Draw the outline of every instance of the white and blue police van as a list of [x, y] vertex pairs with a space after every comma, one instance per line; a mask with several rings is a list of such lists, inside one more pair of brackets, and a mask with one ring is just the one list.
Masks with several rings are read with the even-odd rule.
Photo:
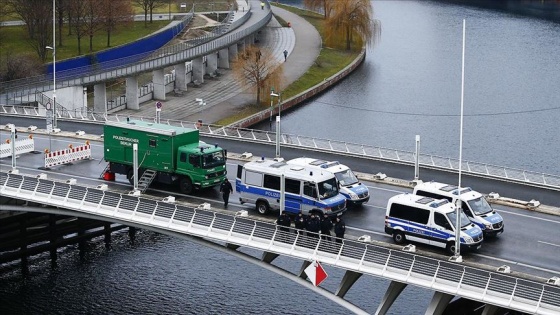
[[436, 199], [446, 199], [455, 204], [459, 199], [463, 211], [471, 221], [482, 229], [485, 237], [493, 237], [504, 232], [504, 222], [502, 217], [492, 208], [483, 195], [478, 192], [473, 190], [469, 187], [464, 187], [460, 189], [456, 186], [437, 182], [423, 182], [416, 185], [413, 193], [417, 195], [435, 198]]
[[[436, 246], [445, 248], [448, 253], [455, 254], [455, 224], [457, 220], [456, 207], [446, 199], [437, 199], [406, 193], [394, 196], [389, 199], [386, 210], [385, 223], [385, 233], [392, 236], [396, 244], [404, 244], [408, 241], [412, 241]], [[460, 242], [461, 250], [465, 249], [474, 250], [479, 249], [483, 240], [483, 234], [481, 229], [470, 221], [463, 212], [460, 212]]]
[[368, 187], [361, 183], [351, 169], [347, 166], [336, 161], [327, 161], [313, 158], [302, 157], [286, 161], [288, 164], [293, 165], [305, 166], [316, 170], [317, 171], [326, 171], [334, 174], [339, 184], [340, 191], [346, 198], [348, 203], [352, 205], [360, 205], [369, 201], [370, 196]]
[[241, 204], [247, 203], [255, 204], [258, 213], [265, 214], [272, 210], [280, 210], [280, 204], [281, 184], [282, 174], [284, 178], [285, 205], [284, 210], [291, 214], [296, 214], [301, 211], [305, 216], [312, 213], [334, 215], [344, 212], [346, 208], [346, 198], [340, 193], [336, 179], [332, 173], [322, 173], [312, 169], [300, 166], [288, 165], [284, 160], [263, 160], [252, 161], [238, 166], [236, 178], [236, 190], [239, 194]]

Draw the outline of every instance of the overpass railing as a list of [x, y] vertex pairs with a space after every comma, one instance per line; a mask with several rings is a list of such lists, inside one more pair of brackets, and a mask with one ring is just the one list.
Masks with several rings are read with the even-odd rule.
[[[413, 166], [415, 162], [415, 152], [407, 151], [321, 138], [288, 134], [282, 134], [281, 139], [282, 146], [322, 152], [334, 153], [348, 156], [396, 163]], [[560, 176], [556, 175], [524, 170], [471, 161], [462, 161], [462, 173], [469, 175], [495, 179], [519, 184], [545, 188], [560, 191]], [[246, 141], [271, 144], [275, 144], [275, 132], [244, 128], [208, 124], [204, 124], [200, 129], [201, 134], [211, 137], [236, 139]], [[100, 124], [106, 121], [126, 121], [127, 116], [128, 118], [155, 122], [154, 117], [147, 117], [115, 114], [111, 115], [76, 110], [57, 113], [60, 119], [87, 121]], [[420, 154], [419, 163], [422, 167], [448, 171], [459, 172], [459, 163], [458, 159], [427, 154]], [[19, 116], [41, 116], [38, 110], [32, 107], [0, 106], [0, 114]], [[160, 123], [191, 128], [197, 128], [197, 122], [193, 122], [174, 120], [161, 120]]]
[[14, 198], [74, 210], [78, 213], [96, 216], [101, 220], [127, 222], [157, 230], [168, 230], [274, 253], [304, 260], [317, 260], [323, 263], [341, 268], [410, 284], [506, 308], [534, 314], [554, 314], [560, 312], [560, 289], [547, 284], [438, 259], [374, 244], [343, 239], [338, 242], [324, 239], [308, 234], [281, 231], [273, 224], [248, 218], [210, 211], [148, 198], [122, 194], [111, 191], [41, 178], [0, 172], [0, 196]]

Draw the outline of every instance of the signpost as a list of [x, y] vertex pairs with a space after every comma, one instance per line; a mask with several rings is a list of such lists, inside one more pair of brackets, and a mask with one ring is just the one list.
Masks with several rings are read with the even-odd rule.
[[163, 104], [159, 101], [155, 103], [156, 107], [156, 123], [160, 123], [161, 112], [162, 106]]
[[304, 271], [314, 286], [319, 286], [328, 276], [324, 269], [323, 268], [318, 261], [315, 260]]

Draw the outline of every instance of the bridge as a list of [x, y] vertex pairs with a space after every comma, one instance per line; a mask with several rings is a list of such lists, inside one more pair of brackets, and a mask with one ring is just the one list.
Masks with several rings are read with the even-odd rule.
[[[558, 314], [560, 310], [560, 288], [528, 276], [499, 273], [493, 268], [477, 265], [467, 262], [462, 264], [449, 262], [446, 257], [431, 254], [407, 252], [391, 244], [376, 241], [368, 242], [346, 239], [340, 244], [307, 236], [279, 231], [271, 221], [258, 217], [235, 215], [230, 212], [203, 209], [192, 204], [171, 203], [164, 197], [150, 194], [140, 197], [131, 196], [117, 189], [94, 184], [90, 186], [62, 180], [53, 180], [35, 175], [11, 174], [3, 172], [0, 177], [0, 196], [27, 201], [31, 204], [42, 204], [55, 207], [20, 207], [10, 206], [9, 210], [63, 214], [125, 224], [181, 237], [193, 236], [200, 242], [211, 241], [214, 247], [220, 247], [214, 242], [225, 242], [225, 251], [229, 253], [242, 246], [263, 251], [261, 262], [270, 268], [270, 262], [280, 255], [303, 260], [301, 271], [313, 260], [347, 270], [346, 274], [334, 296], [320, 292], [357, 313], [361, 312], [342, 299], [350, 287], [362, 275], [370, 275], [390, 279], [392, 283], [378, 309], [378, 314], [384, 314], [407, 283], [436, 291], [426, 314], [439, 314], [455, 295], [487, 304], [485, 314], [491, 314], [499, 308], [505, 308], [533, 314]], [[208, 136], [239, 139], [241, 134], [245, 134], [244, 141], [252, 141], [248, 147], [255, 148], [257, 142], [271, 143], [266, 132], [246, 129], [228, 129], [226, 136], [212, 129], [204, 132]], [[295, 136], [283, 136], [282, 139], [301, 139], [297, 144], [302, 149], [328, 152], [340, 145], [326, 148], [317, 144], [333, 142], [321, 138], [309, 142]], [[292, 277], [301, 282], [305, 277], [302, 272]], [[349, 150], [343, 150], [342, 154], [349, 154]]]

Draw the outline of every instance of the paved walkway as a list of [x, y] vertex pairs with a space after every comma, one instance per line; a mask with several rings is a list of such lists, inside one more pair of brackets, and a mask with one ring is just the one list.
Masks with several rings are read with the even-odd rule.
[[[161, 118], [194, 122], [200, 119], [205, 123], [212, 123], [236, 114], [246, 107], [256, 101], [256, 95], [249, 90], [243, 90], [240, 84], [235, 79], [230, 69], [219, 69], [223, 74], [218, 78], [205, 80], [201, 86], [196, 88], [189, 85], [183, 96], [174, 96], [172, 92], [167, 94], [161, 114]], [[270, 49], [277, 60], [282, 62], [284, 68], [285, 84], [282, 89], [298, 79], [313, 65], [321, 49], [321, 39], [316, 29], [304, 19], [288, 11], [272, 6], [273, 13], [291, 24], [292, 28], [282, 27], [274, 17], [264, 30], [258, 36], [259, 44]], [[152, 100], [141, 104], [139, 110], [120, 110], [117, 114], [126, 115], [143, 116], [147, 117], [155, 115], [154, 101]], [[260, 0], [250, 0], [249, 3], [252, 10], [260, 10]], [[202, 106], [195, 101], [196, 97], [203, 99], [206, 105]], [[285, 63], [283, 54], [283, 50], [288, 50], [289, 54]]]

